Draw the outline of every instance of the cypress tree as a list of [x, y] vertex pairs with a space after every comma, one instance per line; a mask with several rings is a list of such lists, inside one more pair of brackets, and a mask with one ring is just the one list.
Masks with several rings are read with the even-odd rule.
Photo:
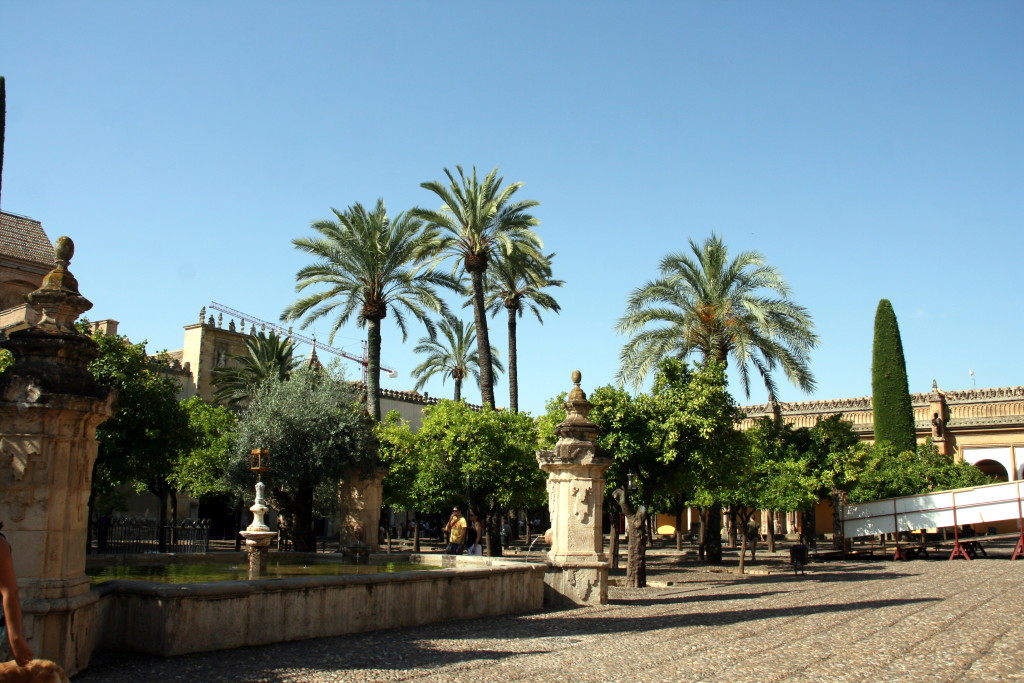
[[878, 305], [875, 318], [872, 366], [872, 400], [875, 443], [887, 442], [896, 447], [899, 452], [916, 450], [915, 421], [909, 392], [904, 353], [896, 317], [891, 304], [887, 299], [882, 299]]

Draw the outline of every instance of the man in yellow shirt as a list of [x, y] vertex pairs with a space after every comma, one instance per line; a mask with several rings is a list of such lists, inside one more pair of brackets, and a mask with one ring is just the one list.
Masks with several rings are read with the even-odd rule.
[[444, 553], [448, 555], [457, 555], [461, 553], [463, 540], [467, 529], [467, 523], [461, 512], [460, 508], [457, 506], [453, 508], [452, 514], [448, 522], [444, 528], [444, 531], [449, 534], [449, 543]]

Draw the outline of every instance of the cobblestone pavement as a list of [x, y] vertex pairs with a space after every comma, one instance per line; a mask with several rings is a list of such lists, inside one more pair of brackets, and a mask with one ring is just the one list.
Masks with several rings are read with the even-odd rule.
[[[651, 558], [648, 589], [610, 588], [610, 605], [484, 619], [163, 659], [139, 656], [103, 654], [73, 680], [91, 683], [131, 681], [231, 681], [235, 682], [406, 681], [907, 681], [1016, 680], [1024, 677], [1024, 562], [1010, 562], [1008, 549], [1000, 557], [970, 561], [920, 560], [903, 563], [881, 561], [812, 564], [804, 577], [784, 572], [747, 576], [699, 571], [669, 551], [656, 551]], [[275, 615], [265, 615], [272, 630]]]

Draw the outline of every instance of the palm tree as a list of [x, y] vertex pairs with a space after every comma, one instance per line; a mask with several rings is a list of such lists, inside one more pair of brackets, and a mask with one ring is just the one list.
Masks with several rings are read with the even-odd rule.
[[439, 245], [442, 253], [455, 258], [453, 273], [461, 266], [469, 273], [480, 366], [480, 380], [482, 403], [494, 407], [494, 380], [486, 315], [484, 275], [492, 259], [520, 252], [541, 259], [541, 241], [531, 228], [540, 222], [527, 212], [540, 203], [532, 200], [513, 201], [513, 195], [522, 187], [522, 183], [512, 183], [502, 188], [503, 178], [498, 176], [496, 167], [480, 182], [474, 167], [470, 176], [465, 175], [461, 166], [456, 166], [458, 178], [445, 168], [448, 184], [434, 181], [422, 183], [422, 187], [436, 194], [443, 202], [440, 210], [415, 209], [414, 214], [445, 233]]
[[[414, 349], [415, 353], [427, 353], [425, 360], [412, 371], [412, 376], [419, 379], [414, 390], [419, 391], [435, 374], [440, 374], [443, 382], [450, 376], [455, 382], [454, 401], [461, 401], [461, 389], [463, 380], [470, 375], [479, 383], [480, 379], [479, 355], [476, 346], [476, 332], [472, 323], [465, 325], [462, 320], [452, 317], [445, 317], [440, 320], [437, 326], [438, 335], [433, 338], [423, 337]], [[499, 371], [505, 370], [492, 347], [492, 362], [495, 369]]]
[[518, 412], [517, 318], [522, 317], [524, 309], [530, 310], [542, 325], [541, 310], [559, 312], [560, 308], [556, 300], [542, 289], [549, 287], [561, 287], [565, 282], [551, 278], [551, 261], [556, 254], [550, 254], [538, 259], [519, 253], [497, 260], [486, 274], [485, 284], [487, 294], [485, 304], [493, 316], [503, 309], [507, 311], [508, 349], [509, 360], [508, 371], [510, 398], [509, 408], [513, 412]]
[[246, 339], [248, 355], [233, 355], [228, 358], [236, 365], [215, 368], [212, 373], [212, 384], [218, 387], [213, 397], [215, 401], [222, 402], [230, 406], [237, 405], [251, 397], [256, 388], [271, 376], [283, 381], [287, 379], [300, 362], [293, 357], [294, 345], [290, 338], [283, 339], [273, 332], [267, 334], [260, 332]]
[[435, 328], [426, 311], [445, 313], [447, 308], [436, 292], [435, 286], [459, 288], [454, 278], [434, 270], [430, 264], [440, 242], [439, 231], [408, 214], [401, 213], [390, 219], [383, 200], [379, 200], [371, 213], [358, 202], [343, 212], [331, 208], [336, 218], [314, 222], [311, 226], [320, 236], [293, 239], [293, 245], [298, 249], [317, 258], [316, 262], [299, 270], [296, 276], [296, 291], [316, 285], [327, 285], [326, 289], [300, 298], [284, 310], [281, 320], [303, 319], [302, 328], [327, 315], [334, 315], [330, 336], [332, 343], [336, 333], [355, 313], [359, 326], [367, 328], [367, 394], [374, 420], [381, 421], [379, 393], [381, 337], [381, 322], [390, 312], [403, 337], [407, 338], [406, 312], [421, 321], [432, 336]]
[[809, 365], [809, 353], [818, 342], [809, 312], [788, 298], [790, 290], [779, 271], [766, 263], [763, 255], [752, 251], [743, 252], [730, 261], [727, 248], [719, 236], [713, 234], [701, 245], [690, 239], [691, 255], [681, 252], [667, 255], [660, 264], [660, 277], [633, 291], [628, 301], [625, 315], [617, 322], [617, 332], [632, 336], [620, 353], [619, 382], [638, 385], [662, 358], [672, 356], [683, 358], [695, 353], [703, 360], [710, 359], [726, 365], [730, 358], [735, 362], [745, 393], [749, 397], [750, 365], [760, 374], [772, 401], [779, 392], [770, 372], [779, 366], [791, 382], [804, 391], [812, 391], [815, 384]]

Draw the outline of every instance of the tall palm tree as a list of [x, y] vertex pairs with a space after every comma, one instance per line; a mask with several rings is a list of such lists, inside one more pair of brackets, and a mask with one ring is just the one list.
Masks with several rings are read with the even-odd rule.
[[442, 252], [455, 259], [455, 271], [461, 266], [469, 274], [479, 359], [482, 403], [494, 407], [494, 380], [486, 315], [484, 277], [491, 260], [519, 252], [541, 259], [542, 242], [531, 228], [540, 222], [527, 212], [540, 203], [532, 200], [513, 201], [513, 196], [523, 185], [518, 182], [502, 187], [503, 178], [498, 176], [496, 167], [480, 182], [474, 167], [468, 177], [460, 166], [456, 166], [458, 177], [445, 168], [448, 184], [434, 181], [422, 183], [421, 187], [431, 191], [442, 200], [441, 210], [416, 209], [413, 213], [444, 233], [439, 245]]
[[367, 399], [375, 421], [381, 420], [379, 393], [380, 373], [381, 322], [390, 312], [405, 341], [407, 337], [406, 312], [421, 321], [432, 336], [435, 329], [427, 311], [444, 313], [447, 309], [434, 287], [441, 286], [457, 289], [458, 285], [454, 278], [434, 270], [431, 264], [440, 242], [440, 231], [405, 213], [399, 213], [393, 219], [389, 217], [383, 200], [379, 200], [374, 210], [369, 212], [358, 202], [342, 212], [332, 208], [335, 219], [316, 221], [311, 226], [320, 236], [293, 239], [293, 246], [315, 257], [316, 262], [299, 270], [296, 276], [296, 291], [317, 285], [326, 285], [326, 289], [300, 298], [284, 310], [281, 320], [303, 319], [302, 328], [325, 316], [334, 316], [329, 336], [332, 343], [336, 333], [355, 314], [359, 326], [367, 329]]
[[[412, 376], [419, 379], [414, 390], [419, 391], [435, 374], [440, 374], [443, 382], [450, 376], [454, 381], [454, 401], [461, 401], [461, 388], [464, 379], [471, 376], [479, 383], [480, 379], [479, 355], [476, 346], [476, 332], [472, 323], [466, 325], [462, 320], [452, 317], [441, 318], [437, 326], [438, 335], [434, 337], [422, 337], [413, 352], [428, 354], [424, 361], [411, 372]], [[505, 370], [492, 346], [492, 362], [495, 369], [499, 371]]]
[[619, 382], [639, 384], [662, 358], [672, 356], [683, 358], [695, 353], [703, 360], [711, 359], [726, 365], [731, 358], [735, 363], [745, 392], [749, 398], [750, 365], [761, 377], [772, 400], [779, 393], [770, 372], [779, 367], [794, 385], [805, 391], [813, 391], [815, 381], [809, 367], [809, 354], [818, 342], [808, 310], [789, 299], [790, 290], [780, 272], [768, 264], [759, 252], [744, 251], [730, 261], [727, 248], [719, 236], [713, 234], [701, 245], [690, 239], [691, 255], [680, 251], [666, 256], [660, 264], [660, 277], [633, 291], [628, 300], [626, 314], [617, 322], [617, 332], [632, 336], [620, 353]]
[[273, 332], [267, 334], [260, 332], [246, 339], [248, 355], [233, 355], [228, 358], [236, 365], [215, 368], [212, 373], [212, 384], [217, 387], [213, 397], [215, 401], [222, 402], [230, 406], [235, 406], [251, 397], [256, 388], [269, 377], [275, 377], [282, 381], [288, 379], [291, 373], [298, 365], [299, 361], [293, 357], [294, 345], [290, 338], [283, 339]]
[[559, 312], [561, 308], [554, 298], [543, 290], [549, 287], [561, 287], [564, 281], [551, 278], [551, 261], [556, 254], [550, 254], [538, 259], [518, 252], [496, 261], [486, 273], [486, 306], [493, 316], [504, 308], [507, 314], [508, 346], [508, 372], [510, 399], [509, 407], [512, 412], [518, 412], [517, 318], [522, 317], [524, 310], [529, 309], [543, 325], [541, 310]]

